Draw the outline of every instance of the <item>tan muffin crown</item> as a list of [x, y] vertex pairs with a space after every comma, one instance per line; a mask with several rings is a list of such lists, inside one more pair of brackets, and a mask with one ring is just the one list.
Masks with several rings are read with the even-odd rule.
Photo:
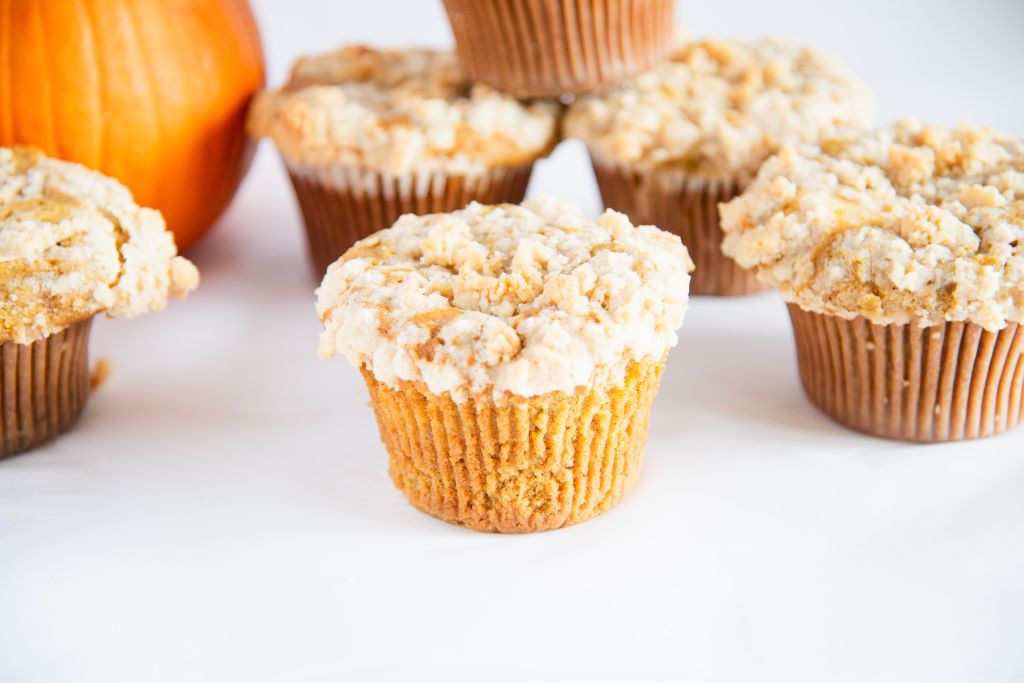
[[593, 222], [572, 205], [541, 197], [518, 205], [486, 206], [474, 203], [456, 213], [401, 217], [395, 225], [356, 244], [329, 269], [317, 294], [317, 309], [324, 326], [320, 346], [322, 357], [344, 354], [355, 366], [368, 368], [378, 380], [396, 387], [403, 380], [422, 382], [434, 394], [450, 393], [457, 402], [488, 391], [494, 396], [533, 396], [555, 391], [571, 392], [599, 381], [621, 382], [629, 361], [662, 357], [674, 343], [687, 306], [690, 258], [678, 237], [649, 226], [634, 227], [624, 215], [609, 211]]
[[711, 39], [682, 44], [671, 58], [639, 77], [601, 93], [581, 98], [569, 109], [564, 126], [568, 135], [582, 139], [594, 154], [607, 161], [627, 164], [645, 170], [672, 168], [702, 177], [750, 180], [763, 160], [786, 144], [815, 140], [819, 134], [838, 125], [867, 125], [873, 112], [873, 101], [869, 91], [838, 62], [787, 40], [775, 38], [753, 42]]
[[1002, 329], [1008, 321], [1024, 322], [1024, 143], [964, 124], [952, 130], [906, 120], [872, 133], [840, 132], [822, 140], [820, 145], [785, 151], [765, 163], [758, 176], [742, 196], [721, 206], [722, 226], [726, 234], [722, 249], [744, 267], [756, 268], [760, 278], [779, 287], [784, 297], [806, 310], [852, 318], [860, 315], [877, 324], [936, 324], [945, 321], [970, 321], [990, 330]]
[[497, 166], [511, 166], [530, 162], [545, 154], [555, 143], [559, 108], [554, 102], [522, 103], [487, 86], [469, 84], [452, 52], [425, 50], [377, 50], [362, 46], [348, 46], [335, 52], [300, 60], [294, 67], [290, 82], [279, 90], [264, 92], [258, 97], [250, 114], [249, 129], [253, 135], [271, 137], [289, 161], [302, 164], [351, 166], [395, 174], [417, 171], [440, 171], [465, 174], [478, 173]]
[[165, 307], [168, 296], [182, 297], [198, 285], [198, 273], [192, 263], [176, 255], [173, 239], [158, 211], [137, 207], [129, 191], [116, 181], [79, 165], [51, 159], [33, 150], [0, 148], [0, 341], [26, 343], [37, 340], [104, 310], [111, 316], [130, 317]]

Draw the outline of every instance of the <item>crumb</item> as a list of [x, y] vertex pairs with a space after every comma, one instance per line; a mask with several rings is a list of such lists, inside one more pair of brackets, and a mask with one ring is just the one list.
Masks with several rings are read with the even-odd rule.
[[862, 316], [878, 325], [915, 323], [924, 326], [964, 320], [994, 332], [1024, 317], [1024, 142], [965, 124], [953, 129], [926, 125], [907, 119], [875, 131], [840, 130], [817, 146], [809, 145], [784, 151], [765, 162], [756, 179], [741, 196], [720, 206], [724, 253], [780, 289], [784, 298], [808, 311], [849, 318]]
[[522, 102], [485, 85], [469, 82], [451, 51], [423, 50], [380, 50], [353, 44], [331, 53], [304, 58], [295, 65], [290, 82], [280, 89], [261, 93], [256, 99], [249, 115], [248, 127], [252, 135], [271, 138], [291, 163], [308, 165], [341, 165], [397, 174], [440, 171], [466, 174], [479, 173], [498, 166], [513, 166], [528, 163], [547, 153], [556, 141], [560, 105], [553, 101]]
[[786, 39], [773, 38], [756, 41], [710, 39], [683, 43], [672, 56], [646, 73], [603, 92], [579, 98], [568, 110], [565, 123], [566, 134], [582, 139], [597, 157], [643, 170], [679, 170], [692, 175], [750, 181], [764, 159], [788, 144], [812, 141], [839, 125], [868, 125], [874, 109], [872, 93], [839, 62]]
[[325, 328], [321, 336], [320, 356], [345, 355], [353, 364], [371, 371], [376, 379], [393, 387], [404, 381], [423, 382], [434, 394], [449, 392], [459, 401], [483, 392], [529, 397], [555, 391], [571, 392], [607, 374], [616, 382], [630, 360], [661, 358], [674, 343], [688, 303], [689, 274], [694, 266], [679, 237], [651, 226], [633, 226], [625, 215], [610, 211], [592, 221], [575, 206], [541, 196], [517, 205], [486, 206], [476, 203], [453, 213], [402, 217], [395, 225], [360, 242], [329, 268], [317, 295], [317, 309]]
[[49, 158], [33, 150], [0, 147], [0, 340], [29, 344], [100, 312], [117, 317], [130, 317], [164, 308], [169, 295], [184, 296], [199, 283], [194, 265], [177, 255], [173, 239], [158, 211], [137, 206], [128, 189], [113, 179], [76, 164]]
[[109, 379], [113, 371], [113, 367], [110, 361], [105, 358], [100, 358], [95, 361], [90, 372], [90, 385], [92, 392], [100, 389]]

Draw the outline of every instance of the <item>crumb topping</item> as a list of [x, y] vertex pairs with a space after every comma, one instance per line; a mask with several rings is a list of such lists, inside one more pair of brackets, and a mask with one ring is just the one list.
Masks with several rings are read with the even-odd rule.
[[575, 207], [546, 197], [514, 205], [487, 206], [475, 203], [456, 213], [401, 217], [396, 224], [357, 243], [329, 268], [317, 295], [317, 310], [325, 328], [320, 339], [321, 357], [343, 354], [357, 367], [366, 366], [379, 381], [395, 386], [402, 380], [421, 381], [434, 393], [450, 392], [456, 401], [484, 392], [527, 397], [554, 391], [571, 392], [601, 379], [619, 382], [629, 360], [663, 356], [674, 343], [688, 303], [690, 257], [678, 237], [651, 226], [634, 227], [624, 215], [610, 210], [593, 222]]
[[818, 135], [838, 125], [867, 125], [873, 112], [873, 100], [867, 88], [835, 60], [784, 39], [774, 38], [753, 42], [711, 39], [685, 43], [667, 60], [646, 73], [605, 92], [580, 98], [570, 109], [566, 118], [566, 134], [582, 139], [594, 153], [609, 160], [650, 170], [670, 168], [705, 177], [750, 180], [762, 161], [788, 143], [814, 141]]
[[314, 165], [339, 164], [398, 174], [413, 171], [478, 173], [497, 166], [512, 166], [530, 162], [545, 154], [555, 143], [559, 107], [555, 102], [539, 101], [524, 103], [484, 85], [472, 85], [466, 78], [452, 52], [425, 50], [378, 50], [362, 46], [349, 46], [332, 53], [301, 59], [294, 67], [290, 81], [281, 90], [263, 92], [255, 101], [248, 124], [253, 135], [271, 137], [289, 161]]
[[769, 160], [743, 195], [720, 207], [724, 237], [723, 250], [744, 267], [756, 268], [760, 278], [778, 287], [785, 298], [807, 310], [850, 318], [862, 316], [877, 324], [915, 323], [926, 326], [947, 321], [970, 321], [992, 331], [1024, 320], [1024, 143], [966, 124], [950, 129], [904, 120], [872, 133], [840, 130], [817, 145], [786, 150]]
[[198, 285], [198, 273], [192, 263], [176, 255], [173, 239], [158, 211], [137, 207], [129, 191], [116, 181], [77, 164], [55, 160], [27, 148], [0, 148], [0, 342], [30, 343], [104, 310], [111, 316], [128, 317], [165, 307], [168, 296], [182, 297]]

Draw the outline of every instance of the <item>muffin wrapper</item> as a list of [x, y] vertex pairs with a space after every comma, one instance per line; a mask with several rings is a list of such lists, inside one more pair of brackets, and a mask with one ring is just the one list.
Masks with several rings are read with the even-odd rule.
[[310, 254], [318, 275], [322, 275], [331, 264], [356, 242], [379, 230], [390, 227], [402, 215], [408, 213], [422, 214], [455, 211], [474, 201], [489, 204], [522, 202], [533, 167], [532, 163], [509, 167], [498, 167], [477, 175], [451, 175], [440, 172], [398, 175], [367, 171], [352, 167], [320, 167], [292, 164], [286, 161], [287, 166], [305, 222]]
[[671, 50], [674, 26], [674, 0], [532, 0], [444, 0], [456, 41], [459, 58], [470, 80], [483, 82], [519, 97], [545, 97], [587, 92], [619, 82], [651, 67]]
[[529, 398], [517, 397], [497, 402], [488, 397], [455, 403], [448, 394], [434, 395], [417, 383], [403, 382], [397, 389], [376, 380], [371, 371], [363, 370], [382, 439], [390, 457], [389, 475], [415, 508], [441, 519], [477, 530], [496, 532], [528, 532], [554, 529], [586, 520], [614, 506], [636, 481], [645, 445], [652, 402], [656, 394], [665, 360], [632, 362], [621, 385], [568, 394], [557, 392]]
[[1014, 427], [1022, 419], [1022, 394], [1024, 390], [1024, 332], [1015, 323], [998, 332], [990, 332], [972, 323], [952, 322], [926, 328], [910, 325], [875, 325], [862, 318], [847, 321], [837, 316], [807, 312], [792, 304], [788, 307], [794, 328], [801, 381], [811, 401], [838, 422], [863, 432], [883, 437], [921, 442], [951, 441], [990, 436]]
[[0, 345], [2, 364], [0, 368], [0, 401], [2, 405], [2, 419], [0, 423], [1, 458], [25, 451], [52, 439], [69, 428], [80, 414], [90, 391], [90, 381], [88, 361], [88, 343], [92, 319], [88, 318], [40, 340], [27, 344], [8, 342]]
[[718, 204], [732, 199], [743, 190], [738, 182], [729, 180], [714, 180], [695, 178], [678, 171], [662, 171], [642, 173], [627, 165], [606, 161], [592, 154], [593, 168], [606, 207], [627, 213], [634, 223], [655, 225], [680, 236], [687, 247], [696, 267], [691, 279], [690, 293], [700, 295], [737, 296], [767, 290], [768, 286], [758, 280], [753, 272], [742, 268], [721, 252], [722, 233], [719, 223]]

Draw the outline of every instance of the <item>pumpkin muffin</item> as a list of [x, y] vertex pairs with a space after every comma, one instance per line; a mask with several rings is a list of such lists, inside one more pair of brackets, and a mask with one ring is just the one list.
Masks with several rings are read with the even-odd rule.
[[377, 50], [362, 46], [349, 46], [335, 52], [298, 61], [287, 86], [258, 96], [248, 121], [252, 135], [271, 137], [281, 151], [305, 218], [312, 258], [319, 277], [327, 267], [357, 240], [391, 225], [401, 214], [452, 211], [476, 200], [492, 203], [522, 201], [534, 163], [555, 145], [560, 106], [552, 102], [521, 103], [486, 86], [470, 84], [452, 53], [427, 50]]
[[945, 441], [991, 435], [1015, 426], [1022, 417], [1024, 286], [1024, 142], [965, 125], [952, 130], [906, 120], [872, 133], [839, 131], [823, 138], [819, 145], [788, 149], [766, 162], [746, 193], [722, 206], [723, 251], [783, 293], [794, 324], [801, 377], [811, 400], [839, 422], [876, 435], [919, 441]]
[[392, 480], [416, 508], [447, 521], [485, 531], [520, 532], [553, 529], [585, 520], [613, 506], [636, 480], [646, 439], [649, 414], [665, 360], [686, 311], [690, 260], [678, 237], [649, 226], [634, 227], [624, 215], [609, 211], [593, 222], [573, 206], [549, 199], [534, 199], [518, 205], [487, 206], [476, 203], [454, 213], [403, 217], [392, 227], [361, 241], [330, 267], [317, 294], [317, 309], [324, 326], [319, 351], [324, 358], [342, 354], [363, 373], [389, 460]]
[[198, 272], [189, 261], [177, 256], [173, 239], [158, 211], [137, 207], [129, 191], [117, 181], [78, 165], [48, 158], [37, 151], [23, 148], [0, 148], [0, 356], [0, 406], [0, 458], [31, 448], [66, 430], [80, 413], [89, 391], [88, 338], [92, 316], [102, 312], [115, 317], [130, 317], [164, 308], [169, 296], [182, 297], [198, 285]]
[[586, 93], [617, 83], [650, 68], [671, 51], [674, 26], [674, 0], [523, 0], [519, 2], [504, 0], [444, 0], [457, 46], [458, 55], [470, 77], [520, 97], [549, 96]]
[[873, 102], [866, 88], [835, 61], [787, 40], [769, 39], [752, 42], [710, 39], [681, 45], [670, 59], [632, 81], [599, 94], [582, 98], [568, 110], [565, 133], [582, 139], [589, 148], [605, 206], [628, 213], [635, 222], [651, 223], [681, 235], [696, 264], [691, 294], [741, 295], [762, 289], [755, 278], [721, 255], [717, 203], [733, 198], [754, 176], [761, 162], [786, 144], [813, 141], [839, 124], [864, 125], [870, 117]]

